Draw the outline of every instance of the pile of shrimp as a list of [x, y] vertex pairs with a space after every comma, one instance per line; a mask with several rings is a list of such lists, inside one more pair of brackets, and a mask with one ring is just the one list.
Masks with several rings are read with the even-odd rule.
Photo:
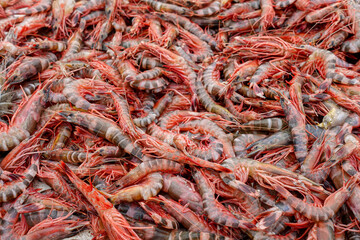
[[353, 0], [80, 0], [0, 0], [0, 239], [28, 240], [73, 238], [85, 231], [91, 231], [94, 239], [202, 239], [275, 239], [360, 239], [360, 161], [360, 1]]

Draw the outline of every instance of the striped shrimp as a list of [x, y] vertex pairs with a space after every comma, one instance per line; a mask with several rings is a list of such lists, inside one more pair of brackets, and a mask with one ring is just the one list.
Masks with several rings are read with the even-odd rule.
[[221, 5], [219, 1], [212, 1], [207, 7], [199, 9], [194, 11], [194, 15], [197, 16], [209, 16], [213, 15], [221, 10]]
[[24, 174], [23, 172], [24, 178], [20, 178], [13, 181], [7, 183], [2, 186], [0, 190], [0, 201], [1, 203], [6, 202], [12, 201], [12, 200], [17, 198], [30, 184], [37, 174], [39, 165], [39, 156], [34, 156], [31, 161], [31, 163], [27, 170], [25, 170]]
[[37, 57], [25, 58], [17, 68], [12, 72], [10, 76], [8, 76], [6, 82], [9, 86], [20, 83], [32, 77], [45, 70], [49, 67], [51, 62], [56, 62], [57, 58], [54, 54], [50, 53], [47, 53], [42, 56]]
[[78, 6], [72, 13], [70, 18], [71, 18], [72, 25], [74, 26], [78, 23], [81, 16], [87, 12], [93, 12], [93, 10], [101, 9], [101, 8], [105, 7], [105, 0], [91, 0], [87, 1], [83, 4]]
[[290, 62], [286, 60], [279, 60], [281, 61], [267, 62], [265, 63], [260, 65], [253, 75], [250, 80], [250, 88], [254, 91], [256, 96], [260, 97], [264, 97], [264, 95], [258, 85], [259, 84], [265, 79], [272, 76], [280, 71], [286, 71], [290, 66]]
[[233, 238], [226, 237], [222, 235], [214, 233], [202, 232], [193, 232], [189, 231], [173, 230], [171, 231], [166, 229], [160, 228], [155, 225], [145, 224], [142, 222], [133, 222], [132, 224], [135, 228], [136, 233], [144, 240], [161, 239], [175, 240], [188, 239], [211, 240], [230, 240]]
[[216, 62], [216, 61], [211, 64], [205, 68], [202, 79], [204, 83], [204, 86], [209, 93], [214, 96], [221, 97], [222, 97], [227, 93], [230, 86], [225, 83], [220, 82], [220, 77], [219, 73], [217, 69], [221, 64], [221, 62]]
[[116, 146], [103, 146], [99, 148], [98, 148], [95, 153], [96, 153], [100, 156], [111, 157], [122, 157], [124, 155], [124, 151], [120, 148]]
[[61, 166], [65, 173], [74, 184], [77, 188], [86, 198], [96, 210], [100, 218], [103, 223], [104, 228], [108, 235], [111, 240], [130, 239], [140, 239], [130, 226], [126, 220], [114, 207], [111, 203], [94, 188], [90, 186], [77, 177], [63, 162]]
[[147, 55], [140, 54], [136, 57], [136, 61], [139, 66], [143, 69], [152, 69], [158, 67], [163, 67], [163, 64], [161, 62], [154, 58], [146, 56]]
[[268, 27], [272, 25], [273, 24], [273, 20], [275, 16], [275, 12], [273, 2], [273, 0], [260, 0], [261, 14], [260, 27], [261, 31], [266, 31]]
[[205, 140], [209, 141], [209, 142], [208, 146], [203, 146], [199, 147], [197, 146], [189, 149], [189, 151], [188, 151], [190, 154], [208, 161], [216, 161], [222, 156], [223, 152], [223, 144], [219, 140], [212, 136], [208, 137], [207, 137], [199, 139], [200, 140]]
[[193, 12], [190, 9], [182, 7], [172, 4], [170, 4], [154, 0], [144, 0], [144, 2], [151, 6], [154, 10], [160, 12], [164, 12], [175, 13], [181, 15], [189, 15]]
[[79, 164], [85, 161], [86, 159], [91, 157], [93, 155], [86, 152], [78, 151], [74, 151], [57, 149], [57, 150], [44, 151], [42, 154], [43, 154], [43, 156], [50, 160], [63, 161], [67, 163], [75, 164]]
[[185, 205], [193, 211], [199, 214], [203, 213], [202, 199], [199, 193], [195, 189], [194, 184], [188, 180], [182, 177], [177, 175], [167, 174], [163, 174], [163, 186], [162, 191], [168, 193], [171, 198]]
[[180, 35], [184, 43], [190, 48], [191, 52], [192, 53], [187, 52], [188, 54], [194, 62], [201, 62], [205, 60], [207, 58], [213, 56], [213, 52], [210, 47], [207, 43], [188, 31], [185, 30], [180, 28], [179, 31], [180, 31]]
[[295, 2], [297, 1], [295, 0], [279, 0], [277, 1], [276, 2], [274, 8], [277, 9], [283, 9], [289, 6]]
[[4, 129], [0, 132], [0, 151], [8, 151], [12, 149], [18, 145], [25, 139], [31, 135], [34, 131], [46, 104], [46, 92], [41, 89], [33, 93], [32, 95], [24, 105], [17, 110], [8, 128]]
[[142, 90], [150, 90], [157, 91], [157, 90], [161, 91], [165, 87], [168, 85], [168, 81], [161, 77], [157, 77], [159, 78], [143, 80], [137, 81], [137, 80], [130, 82], [130, 86], [137, 89]]
[[153, 41], [157, 41], [161, 38], [163, 34], [160, 21], [156, 20], [158, 19], [152, 18], [150, 16], [149, 31], [149, 38]]
[[281, 118], [266, 118], [268, 119], [255, 120], [242, 124], [242, 129], [247, 130], [247, 129], [251, 130], [266, 131], [273, 132], [277, 132], [283, 130], [286, 126], [286, 122]]
[[57, 37], [59, 33], [62, 35], [68, 36], [68, 31], [66, 27], [66, 19], [68, 19], [73, 11], [75, 6], [75, 0], [53, 0], [52, 4], [53, 24], [54, 36]]
[[70, 220], [79, 220], [78, 216], [72, 215], [69, 216], [70, 211], [66, 211], [53, 209], [49, 208], [45, 208], [38, 211], [31, 212], [25, 213], [23, 214], [27, 224], [31, 227], [32, 227], [40, 223], [48, 218], [56, 219], [57, 218], [68, 216], [67, 219]]
[[84, 31], [87, 26], [105, 20], [104, 11], [94, 11], [85, 16], [82, 17], [80, 21], [79, 28], [82, 31]]
[[155, 137], [176, 148], [184, 152], [188, 151], [192, 148], [194, 148], [194, 144], [189, 138], [182, 134], [178, 134], [168, 130], [162, 128], [158, 126], [154, 123], [153, 123], [148, 126], [148, 130], [151, 136]]
[[148, 199], [157, 195], [161, 190], [163, 186], [163, 179], [161, 173], [152, 173], [143, 178], [138, 184], [127, 187], [113, 193], [113, 195], [107, 194], [113, 204], [118, 204], [123, 201], [128, 202], [148, 200]]
[[136, 203], [134, 202], [130, 203], [126, 202], [122, 202], [122, 203], [116, 206], [116, 209], [122, 214], [136, 220], [145, 221], [143, 220], [152, 222], [153, 220], [143, 208]]
[[[25, 19], [15, 26], [13, 31], [15, 36], [17, 40], [20, 40], [25, 37], [36, 32], [41, 28], [49, 26], [49, 17], [48, 19], [46, 13], [41, 13], [34, 15], [25, 17]], [[8, 37], [12, 34], [7, 34]]]
[[[77, 108], [87, 110], [91, 109], [98, 110], [102, 110], [106, 109], [106, 106], [98, 104], [93, 104], [86, 100], [85, 98], [81, 96], [80, 92], [80, 88], [84, 87], [87, 84], [89, 84], [89, 80], [83, 79], [79, 79], [81, 80], [71, 81], [66, 84], [62, 92], [62, 93], [67, 99], [67, 100]], [[94, 80], [93, 82], [94, 84], [99, 83], [97, 84], [103, 85], [103, 82]]]
[[354, 187], [358, 181], [358, 177], [354, 176], [349, 179], [344, 185], [344, 186], [337, 191], [333, 193], [326, 199], [323, 207], [318, 207], [310, 205], [304, 202], [298, 198], [294, 196], [287, 190], [283, 187], [279, 185], [273, 185], [274, 189], [283, 197], [288, 204], [301, 214], [311, 220], [317, 222], [322, 222], [327, 220], [333, 217], [334, 215], [346, 201], [350, 197]]
[[255, 228], [255, 225], [250, 222], [243, 220], [239, 220], [233, 215], [221, 204], [215, 199], [215, 193], [208, 180], [203, 173], [199, 170], [192, 170], [192, 175], [199, 189], [199, 191], [203, 199], [203, 203], [204, 209], [208, 217], [213, 221], [220, 225], [232, 227], [236, 228], [249, 229]]
[[81, 48], [82, 40], [82, 35], [81, 31], [77, 30], [79, 31], [74, 32], [68, 40], [67, 43], [67, 50], [65, 51], [64, 52], [61, 60], [66, 63], [65, 59], [66, 59], [75, 54], [79, 52], [80, 52]]
[[148, 157], [143, 156], [142, 150], [139, 146], [131, 141], [131, 140], [123, 131], [118, 125], [110, 120], [104, 119], [90, 114], [72, 111], [61, 111], [59, 114], [63, 119], [67, 121], [81, 126], [85, 128], [95, 135], [102, 137], [106, 139], [116, 145], [122, 148], [125, 152], [130, 154], [140, 159], [144, 160]]
[[197, 25], [198, 24], [193, 23], [188, 19], [185, 17], [180, 16], [172, 13], [168, 13], [165, 12], [161, 13], [157, 13], [157, 17], [158, 16], [162, 19], [167, 20], [165, 21], [170, 21], [174, 24], [178, 24], [185, 29], [195, 35], [209, 44], [213, 49], [217, 49], [217, 43], [215, 39], [211, 36], [205, 33], [202, 28]]
[[58, 193], [61, 198], [66, 200], [67, 201], [76, 205], [78, 209], [82, 211], [86, 211], [95, 212], [94, 208], [83, 198], [78, 190], [73, 188], [72, 186], [68, 184], [64, 177], [58, 172], [48, 167], [42, 167], [38, 174], [38, 177], [48, 185], [57, 193]]
[[[134, 119], [133, 120], [134, 124], [138, 126], [139, 127], [145, 127], [152, 123], [157, 117], [159, 117], [171, 101], [172, 101], [174, 93], [175, 92], [171, 91], [166, 94], [156, 102], [152, 109], [151, 109], [147, 112], [147, 116]], [[145, 105], [144, 108], [145, 110]]]
[[71, 136], [72, 131], [72, 127], [70, 124], [64, 123], [57, 128], [57, 135], [53, 142], [51, 146], [51, 150], [64, 148], [68, 140]]
[[28, 8], [17, 9], [15, 10], [6, 10], [5, 13], [10, 16], [13, 15], [20, 15], [18, 14], [27, 15], [33, 15], [39, 13], [48, 11], [51, 8], [52, 0], [41, 0], [34, 5]]
[[190, 131], [194, 129], [196, 129], [200, 132], [204, 134], [209, 134], [214, 137], [218, 139], [223, 145], [223, 149], [225, 156], [230, 157], [234, 157], [235, 155], [234, 150], [232, 144], [232, 138], [228, 135], [215, 123], [210, 120], [206, 119], [202, 119], [200, 120], [195, 120], [186, 122], [188, 123], [183, 123], [179, 125], [179, 128], [184, 131]]
[[355, 35], [353, 39], [346, 40], [342, 45], [341, 48], [342, 51], [352, 53], [356, 53], [360, 52], [360, 26], [359, 22], [360, 18], [359, 3], [354, 0], [348, 0], [350, 1], [345, 1], [344, 4], [346, 6], [348, 15], [349, 15], [353, 22], [353, 28]]
[[163, 159], [154, 159], [156, 160], [152, 160], [144, 162], [143, 162], [136, 167], [134, 168], [130, 171], [123, 177], [115, 182], [114, 185], [117, 189], [120, 189], [130, 185], [136, 182], [140, 179], [146, 176], [151, 173], [156, 172], [157, 172], [179, 173], [183, 170], [183, 166], [181, 164], [171, 161]]
[[328, 16], [342, 6], [342, 4], [340, 3], [336, 3], [323, 8], [313, 11], [307, 14], [305, 18], [306, 22], [311, 23], [312, 23], [316, 22], [325, 17]]
[[173, 44], [175, 40], [179, 34], [179, 31], [177, 27], [172, 24], [167, 22], [163, 22], [162, 24], [164, 25], [165, 29], [165, 30], [160, 40], [159, 41], [161, 46], [165, 47], [166, 48], [170, 48]]
[[33, 44], [32, 47], [36, 49], [46, 50], [51, 51], [62, 52], [66, 50], [67, 46], [68, 45], [64, 42], [60, 41], [47, 40], [43, 40], [45, 41], [38, 42]]
[[254, 142], [264, 138], [266, 137], [266, 135], [260, 134], [241, 134], [240, 136], [234, 139], [233, 144], [234, 149], [236, 158], [237, 157], [244, 157], [248, 154], [246, 152], [247, 146], [248, 145], [254, 143]]
[[[240, 191], [252, 197], [258, 197], [258, 194], [255, 189], [250, 186], [249, 186], [241, 181], [237, 180], [234, 174], [235, 173], [220, 173], [220, 176], [224, 183], [231, 187], [232, 188]], [[230, 169], [235, 169], [237, 162], [232, 158], [228, 158], [222, 162], [222, 165], [225, 166]]]
[[297, 160], [301, 163], [304, 161], [308, 151], [307, 150], [308, 137], [305, 128], [306, 124], [304, 115], [302, 115], [290, 101], [285, 96], [279, 100], [284, 110], [289, 127], [291, 131], [292, 138], [294, 143], [294, 152]]
[[158, 202], [162, 208], [172, 215], [173, 217], [189, 231], [200, 232], [214, 232], [204, 220], [192, 211], [186, 207], [183, 206], [177, 202], [171, 199], [168, 199], [160, 195], [158, 198], [154, 198], [149, 201], [151, 201]]
[[198, 98], [200, 102], [205, 108], [207, 110], [214, 113], [218, 114], [224, 118], [225, 119], [231, 121], [236, 122], [236, 117], [232, 114], [225, 108], [217, 104], [211, 97], [204, 87], [202, 83], [202, 79], [205, 77], [200, 72], [198, 78], [195, 82], [195, 87]]
[[54, 219], [47, 219], [43, 221], [29, 230], [26, 235], [21, 236], [19, 239], [22, 240], [28, 240], [49, 239], [62, 239], [74, 236], [83, 230], [86, 225], [90, 224], [86, 221], [72, 220], [65, 220], [65, 217]]
[[260, 21], [260, 17], [255, 17], [257, 18], [247, 19], [243, 21], [235, 22], [231, 21], [227, 21], [224, 25], [224, 26], [221, 30], [225, 32], [232, 32], [247, 31], [260, 28], [259, 27]]
[[331, 52], [327, 50], [320, 49], [315, 51], [309, 56], [309, 60], [307, 60], [311, 62], [314, 61], [320, 61], [324, 66], [324, 74], [326, 78], [321, 84], [319, 87], [319, 91], [317, 92], [322, 92], [329, 88], [330, 84], [331, 86], [332, 81], [339, 83], [341, 83], [347, 85], [353, 85], [358, 84], [358, 80], [354, 79], [350, 79], [343, 75], [338, 73], [335, 71], [335, 67], [337, 63], [336, 56]]
[[130, 78], [128, 77], [133, 77], [137, 75], [138, 72], [134, 65], [129, 61], [127, 60], [125, 61], [120, 61], [117, 66], [119, 72], [123, 80]]
[[[343, 186], [343, 181], [347, 181], [351, 178], [350, 177], [347, 173], [343, 171], [342, 167], [338, 164], [331, 168], [330, 177], [332, 181], [333, 181], [336, 188], [339, 189]], [[359, 220], [360, 218], [360, 209], [357, 204], [360, 196], [360, 186], [356, 185], [353, 190], [351, 195], [347, 201], [346, 202], [347, 205], [350, 209], [354, 215], [357, 220]]]
[[235, 20], [235, 18], [239, 15], [243, 13], [250, 12], [256, 10], [260, 8], [260, 2], [258, 1], [248, 1], [250, 2], [238, 3], [232, 4], [230, 8], [225, 10], [220, 13], [219, 13], [218, 17], [221, 19], [231, 19]]
[[172, 216], [166, 211], [158, 204], [153, 201], [147, 201], [146, 203], [142, 202], [139, 203], [142, 208], [149, 214], [156, 224], [163, 227], [163, 228], [170, 229], [177, 229], [179, 228], [179, 224], [176, 219]]

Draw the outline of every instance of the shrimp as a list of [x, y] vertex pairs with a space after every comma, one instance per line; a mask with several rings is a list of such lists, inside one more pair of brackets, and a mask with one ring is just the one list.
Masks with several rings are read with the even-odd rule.
[[351, 195], [352, 191], [358, 180], [358, 176], [354, 176], [349, 179], [341, 189], [332, 194], [326, 199], [323, 207], [316, 207], [308, 204], [295, 197], [287, 190], [283, 187], [279, 185], [275, 185], [274, 188], [282, 197], [284, 197], [286, 202], [297, 211], [309, 219], [316, 222], [321, 222], [326, 221], [332, 217], [340, 208], [344, 203]]
[[63, 60], [68, 58], [76, 53], [80, 52], [81, 48], [82, 40], [82, 35], [81, 31], [77, 31], [73, 33], [73, 35], [68, 39], [67, 46], [67, 50], [64, 52], [62, 57], [61, 60], [65, 62], [65, 60]]
[[127, 187], [120, 190], [116, 192], [112, 195], [109, 194], [108, 197], [110, 197], [110, 201], [114, 204], [118, 204], [123, 201], [129, 202], [147, 200], [152, 197], [156, 196], [161, 190], [163, 186], [163, 179], [161, 174], [159, 173], [151, 173], [144, 178], [138, 184]]
[[179, 30], [173, 24], [166, 22], [164, 22], [163, 25], [165, 26], [165, 30], [161, 38], [160, 40], [159, 38], [160, 45], [166, 48], [170, 48], [173, 44], [175, 40], [179, 34]]
[[156, 118], [160, 116], [167, 106], [172, 100], [173, 98], [174, 92], [169, 92], [163, 96], [153, 107], [153, 109], [149, 110], [147, 116], [140, 118], [133, 119], [134, 124], [138, 126], [139, 127], [145, 127], [151, 124]]
[[285, 119], [277, 118], [266, 118], [268, 119], [255, 120], [242, 124], [242, 128], [245, 130], [249, 129], [250, 130], [268, 131], [272, 132], [276, 132], [280, 131], [286, 127], [286, 122], [283, 120]]
[[64, 123], [66, 124], [61, 124], [57, 129], [58, 134], [53, 143], [51, 148], [52, 150], [57, 149], [61, 149], [65, 147], [67, 141], [70, 137], [72, 132], [72, 126], [69, 124], [68, 124]]
[[[255, 189], [236, 179], [234, 173], [220, 173], [220, 176], [224, 183], [231, 187], [232, 188], [240, 191], [252, 197], [258, 197], [258, 193], [255, 190]], [[232, 159], [233, 158], [228, 158], [222, 162], [222, 165], [227, 167], [230, 169], [235, 169], [236, 164], [237, 164], [236, 160]]]
[[71, 13], [72, 13], [75, 6], [75, 0], [54, 0], [52, 3], [52, 11], [54, 18], [54, 22], [53, 26], [54, 34], [55, 38], [59, 33], [62, 35], [68, 36], [68, 31], [66, 27], [65, 21], [69, 18]]
[[161, 13], [157, 13], [157, 16], [164, 20], [169, 21], [176, 25], [178, 24], [186, 30], [190, 32], [201, 39], [202, 40], [208, 43], [213, 49], [217, 49], [217, 43], [215, 39], [211, 36], [205, 33], [202, 28], [197, 25], [198, 24], [193, 23], [185, 17], [180, 16], [172, 13], [168, 13], [165, 12]]
[[144, 2], [151, 6], [154, 10], [160, 12], [164, 12], [175, 13], [181, 15], [191, 15], [192, 13], [192, 11], [190, 9], [182, 7], [175, 5], [162, 2], [154, 0], [144, 0]]
[[331, 127], [338, 126], [342, 126], [345, 122], [346, 118], [348, 117], [350, 113], [346, 110], [336, 104], [332, 104], [330, 103], [331, 108], [329, 112], [324, 116], [322, 123], [319, 124], [319, 128], [320, 127], [327, 129]]
[[46, 54], [42, 56], [29, 58], [25, 58], [22, 62], [11, 74], [11, 75], [7, 77], [7, 81], [6, 82], [9, 86], [20, 83], [26, 80], [47, 69], [50, 65], [50, 63], [54, 62], [58, 59], [57, 58], [54, 54], [50, 53], [46, 53]]
[[221, 19], [231, 19], [235, 20], [236, 16], [241, 14], [243, 13], [250, 12], [255, 10], [260, 9], [260, 2], [258, 1], [248, 1], [250, 2], [238, 3], [232, 4], [230, 8], [225, 10], [218, 14], [218, 18]]
[[205, 108], [207, 110], [214, 113], [218, 114], [224, 118], [225, 119], [231, 121], [236, 122], [236, 117], [232, 114], [225, 108], [224, 108], [216, 103], [205, 89], [202, 83], [202, 79], [205, 77], [200, 73], [198, 78], [195, 82], [195, 87], [198, 98], [200, 102]]
[[236, 228], [249, 229], [255, 228], [255, 225], [250, 222], [243, 220], [238, 219], [234, 216], [222, 205], [216, 200], [214, 194], [215, 194], [213, 189], [203, 173], [199, 170], [194, 169], [192, 172], [192, 175], [199, 189], [199, 191], [203, 199], [203, 203], [204, 209], [208, 217], [213, 221], [220, 225], [232, 227]]
[[355, 33], [354, 39], [351, 39], [347, 40], [342, 44], [341, 49], [342, 51], [352, 53], [356, 53], [360, 52], [360, 27], [359, 20], [360, 18], [359, 3], [353, 0], [351, 0], [344, 2], [345, 7], [346, 5], [348, 15], [349, 15], [353, 22], [353, 30]]
[[25, 170], [24, 174], [23, 172], [24, 178], [19, 178], [2, 186], [0, 192], [0, 201], [1, 203], [5, 202], [5, 203], [17, 198], [31, 183], [35, 177], [38, 171], [39, 163], [39, 156], [36, 156], [32, 158], [31, 163], [27, 170]]
[[5, 13], [10, 16], [13, 15], [20, 15], [18, 14], [27, 15], [33, 15], [41, 12], [45, 12], [49, 10], [50, 10], [51, 6], [52, 0], [41, 0], [34, 5], [28, 8], [19, 9], [13, 10], [6, 10]]
[[[77, 108], [87, 110], [91, 109], [98, 110], [102, 110], [106, 109], [106, 107], [102, 105], [97, 104], [93, 104], [89, 102], [83, 97], [81, 96], [79, 87], [84, 87], [84, 85], [89, 83], [89, 81], [84, 79], [79, 79], [81, 80], [72, 81], [70, 80], [65, 86], [62, 92], [66, 99]], [[94, 80], [93, 83], [95, 84], [97, 83], [103, 85], [103, 82]]]
[[122, 148], [127, 153], [131, 154], [139, 159], [144, 160], [148, 157], [143, 156], [142, 149], [138, 145], [132, 142], [132, 141], [123, 131], [118, 125], [110, 120], [104, 119], [90, 114], [78, 112], [70, 111], [61, 111], [59, 114], [63, 119], [67, 121], [81, 126], [87, 129], [92, 133], [104, 138], [116, 145]]
[[82, 221], [68, 220], [64, 220], [64, 218], [59, 218], [55, 220], [52, 219], [46, 220], [40, 223], [29, 230], [26, 235], [20, 237], [19, 240], [29, 240], [50, 239], [61, 239], [65, 238], [70, 237], [80, 232], [84, 227], [88, 225], [88, 222]]
[[41, 28], [49, 26], [49, 21], [47, 17], [46, 13], [42, 13], [31, 16], [28, 16], [24, 18], [24, 19], [21, 23], [16, 25], [13, 31], [14, 33], [14, 37], [18, 40], [20, 40], [33, 33], [38, 31]]
[[91, 157], [91, 154], [86, 153], [88, 152], [74, 151], [66, 150], [62, 150], [56, 149], [58, 150], [44, 151], [42, 154], [48, 159], [60, 161], [65, 161], [63, 162], [74, 164], [78, 164], [83, 162], [89, 157]]
[[163, 67], [163, 64], [159, 61], [156, 59], [146, 56], [142, 55], [144, 54], [139, 54], [136, 59], [137, 64], [142, 68], [145, 69], [152, 69], [158, 67]]
[[285, 71], [290, 67], [290, 63], [286, 60], [282, 60], [280, 61], [268, 62], [260, 65], [253, 75], [250, 80], [250, 88], [254, 90], [255, 95], [259, 97], [263, 97], [263, 93], [259, 87], [258, 84], [259, 84], [265, 79], [280, 71]]
[[307, 154], [307, 149], [308, 137], [306, 133], [305, 125], [306, 125], [304, 116], [300, 113], [292, 103], [284, 96], [284, 97], [280, 99], [280, 102], [284, 110], [291, 132], [294, 144], [294, 152], [297, 160], [301, 163], [304, 161]]
[[163, 129], [155, 124], [156, 123], [153, 123], [149, 125], [148, 130], [151, 136], [158, 138], [168, 144], [184, 152], [187, 149], [194, 147], [194, 145], [185, 135], [181, 134], [177, 134], [167, 130]]
[[140, 164], [129, 172], [123, 177], [115, 182], [114, 185], [117, 189], [120, 189], [130, 185], [149, 174], [155, 172], [159, 172], [178, 173], [182, 171], [183, 170], [183, 166], [182, 165], [175, 162], [163, 159], [154, 159], [156, 160], [152, 160], [144, 162]]
[[194, 11], [194, 15], [197, 16], [209, 16], [213, 15], [221, 10], [221, 5], [219, 1], [214, 1], [207, 6], [207, 7], [199, 9]]
[[203, 213], [202, 199], [199, 193], [195, 189], [194, 184], [188, 180], [182, 177], [177, 175], [177, 176], [169, 174], [163, 174], [163, 186], [162, 190], [170, 195], [172, 199], [176, 200], [185, 205], [193, 211], [199, 214]]
[[[345, 181], [349, 181], [350, 177], [347, 173], [343, 171], [340, 165], [338, 164], [331, 168], [330, 177], [334, 183], [335, 187], [339, 189], [343, 186], [343, 182]], [[347, 201], [346, 202], [346, 203], [358, 221], [360, 218], [360, 209], [357, 204], [360, 196], [360, 185], [355, 185], [351, 195]]]
[[246, 154], [247, 145], [264, 138], [266, 137], [266, 135], [260, 134], [241, 134], [240, 136], [234, 139], [233, 144], [235, 155], [237, 157], [244, 157], [248, 154]]
[[225, 133], [218, 125], [210, 120], [206, 119], [202, 119], [200, 120], [196, 120], [190, 121], [186, 123], [180, 124], [179, 127], [182, 130], [188, 131], [193, 129], [197, 129], [201, 132], [205, 134], [209, 134], [217, 138], [223, 145], [224, 152], [227, 157], [234, 157], [235, 155], [233, 147], [231, 141], [232, 143], [232, 137], [226, 134]]
[[205, 221], [189, 209], [181, 205], [177, 202], [173, 200], [169, 199], [167, 199], [161, 195], [157, 198], [153, 198], [148, 201], [151, 201], [158, 202], [161, 207], [169, 213], [180, 223], [184, 226], [187, 230], [197, 232], [214, 232], [208, 225]]
[[266, 30], [269, 26], [273, 24], [273, 20], [275, 16], [275, 12], [272, 0], [260, 0], [261, 14], [260, 28], [262, 31], [266, 31]]
[[66, 50], [67, 46], [68, 45], [64, 42], [58, 41], [47, 40], [42, 41], [37, 43], [34, 43], [33, 46], [35, 49], [39, 49], [51, 51], [62, 52]]
[[136, 220], [139, 220], [143, 221], [143, 220], [152, 222], [153, 220], [150, 216], [142, 207], [137, 204], [139, 203], [134, 203], [122, 202], [122, 203], [116, 206], [117, 210], [122, 214], [126, 216], [130, 217]]
[[87, 1], [83, 4], [77, 7], [76, 8], [72, 13], [71, 16], [70, 15], [72, 25], [75, 26], [78, 22], [80, 18], [80, 16], [86, 13], [94, 10], [100, 9], [105, 7], [105, 0], [91, 0]]
[[77, 188], [86, 198], [93, 206], [96, 210], [110, 239], [114, 240], [125, 239], [140, 239], [130, 226], [126, 220], [114, 207], [111, 203], [94, 188], [90, 186], [85, 183], [80, 179], [62, 162], [61, 167], [65, 173], [74, 184]]
[[8, 151], [12, 149], [18, 145], [35, 131], [36, 126], [40, 119], [41, 114], [44, 109], [47, 100], [45, 90], [40, 89], [33, 93], [32, 95], [26, 103], [20, 107], [18, 109], [13, 117], [9, 127], [4, 131], [0, 132], [0, 151]]
[[163, 210], [163, 208], [154, 202], [152, 201], [147, 201], [146, 203], [142, 202], [139, 203], [142, 208], [149, 214], [156, 224], [161, 226], [167, 229], [178, 229], [179, 225], [176, 219], [170, 215], [167, 211]]

